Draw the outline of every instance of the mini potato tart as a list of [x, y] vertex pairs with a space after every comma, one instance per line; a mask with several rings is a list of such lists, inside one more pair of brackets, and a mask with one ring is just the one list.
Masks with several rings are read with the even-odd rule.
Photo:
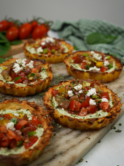
[[0, 92], [5, 94], [9, 94], [15, 96], [24, 96], [33, 95], [38, 93], [46, 89], [49, 85], [51, 81], [53, 76], [52, 73], [51, 68], [50, 68], [48, 63], [43, 63], [39, 61], [23, 59], [17, 59], [13, 58], [13, 59], [8, 60], [0, 64]]
[[123, 66], [118, 58], [115, 57], [111, 55], [95, 51], [77, 51], [67, 56], [64, 60], [68, 73], [77, 79], [90, 79], [97, 80], [104, 83], [112, 82], [118, 78], [122, 70]]
[[13, 100], [4, 100], [4, 102], [0, 104], [0, 165], [3, 166], [18, 166], [27, 165], [38, 158], [40, 154], [44, 151], [44, 149], [49, 143], [50, 139], [52, 136], [52, 132], [53, 128], [51, 124], [51, 119], [49, 116], [47, 111], [43, 110], [43, 107], [36, 104], [34, 102], [20, 101], [16, 99], [11, 99]]
[[76, 80], [71, 80], [69, 81], [61, 82], [48, 90], [49, 91], [45, 93], [44, 99], [44, 103], [47, 109], [50, 114], [55, 120], [56, 121], [62, 125], [73, 129], [84, 130], [91, 130], [103, 128], [113, 121], [120, 111], [120, 107], [123, 105], [120, 102], [120, 100], [115, 93], [114, 93], [104, 85], [98, 81]]
[[41, 39], [37, 39], [37, 40], [33, 42], [31, 41], [27, 41], [29, 42], [25, 43], [24, 48], [24, 52], [26, 57], [30, 59], [42, 59], [49, 63], [58, 63], [63, 62], [64, 58], [69, 54], [72, 53], [73, 49], [73, 46], [61, 39], [58, 39], [49, 37], [45, 37]]

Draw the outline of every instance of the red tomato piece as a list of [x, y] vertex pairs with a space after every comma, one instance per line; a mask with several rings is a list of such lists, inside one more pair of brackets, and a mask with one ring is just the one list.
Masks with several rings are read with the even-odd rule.
[[34, 125], [38, 127], [39, 124], [43, 124], [38, 120], [40, 119], [38, 119], [34, 116], [33, 116], [31, 121], [33, 125]]
[[9, 22], [5, 20], [4, 20], [0, 22], [0, 33], [2, 31], [6, 31], [9, 27]]
[[89, 106], [89, 100], [92, 98], [88, 97], [87, 97], [85, 101], [82, 102], [81, 107], [81, 108], [84, 107], [85, 107], [85, 108]]
[[15, 128], [18, 130], [19, 130], [23, 127], [28, 123], [26, 120], [22, 120], [18, 122]]
[[13, 149], [16, 147], [16, 140], [11, 140], [10, 144], [9, 142], [9, 146], [12, 150]]
[[81, 64], [81, 68], [84, 69], [86, 69], [86, 64], [88, 63], [84, 62]]
[[27, 149], [31, 147], [38, 139], [38, 137], [37, 136], [33, 136], [25, 140], [24, 145], [25, 148]]
[[95, 105], [91, 105], [86, 108], [88, 113], [91, 113], [92, 114], [96, 112], [97, 111], [97, 107]]
[[16, 135], [12, 130], [8, 129], [7, 135], [8, 135], [14, 139], [16, 138]]
[[26, 23], [22, 25], [19, 30], [19, 38], [22, 39], [27, 39], [31, 33], [32, 28], [31, 24], [27, 23]]
[[102, 66], [101, 68], [101, 72], [103, 73], [108, 69], [106, 67]]
[[12, 117], [8, 114], [5, 114], [3, 115], [6, 119], [10, 120], [11, 118]]
[[18, 38], [19, 34], [19, 29], [17, 27], [13, 26], [14, 27], [11, 27], [7, 30], [6, 37], [9, 41], [12, 41]]
[[3, 126], [0, 126], [0, 131], [3, 132], [7, 132], [7, 129], [5, 125], [1, 125]]
[[47, 31], [46, 27], [42, 24], [38, 26], [37, 26], [34, 30], [32, 34], [32, 38], [34, 39], [41, 38], [46, 35]]
[[58, 90], [52, 89], [52, 95], [54, 96], [58, 95]]
[[82, 108], [79, 114], [81, 116], [86, 116], [88, 114], [86, 108], [82, 107]]
[[99, 106], [103, 111], [107, 111], [108, 108], [109, 110], [109, 103], [107, 102], [101, 102], [99, 105]]
[[78, 57], [74, 59], [73, 63], [82, 63], [82, 59], [81, 58], [77, 56]]
[[10, 141], [9, 140], [5, 135], [1, 140], [0, 145], [2, 147], [7, 147], [8, 146]]
[[102, 92], [101, 94], [101, 98], [107, 98], [109, 101], [109, 92]]
[[79, 111], [81, 107], [81, 103], [75, 100], [71, 100], [69, 107], [71, 111], [75, 111], [78, 112]]
[[2, 132], [0, 132], [0, 141], [2, 137], [3, 138], [4, 137], [4, 133]]
[[32, 31], [33, 30], [38, 26], [38, 22], [36, 21], [32, 21], [31, 23], [32, 27]]

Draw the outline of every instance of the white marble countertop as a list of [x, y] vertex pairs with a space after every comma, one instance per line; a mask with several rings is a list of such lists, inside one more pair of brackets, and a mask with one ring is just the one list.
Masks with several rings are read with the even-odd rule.
[[[82, 156], [83, 161], [75, 165], [78, 166], [124, 166], [124, 128], [124, 114], [115, 125], [116, 129], [111, 129], [103, 138], [100, 143], [96, 144], [83, 158]], [[59, 38], [59, 37], [56, 32], [49, 31], [48, 34], [49, 36]], [[118, 129], [122, 131], [120, 132], [114, 132]]]

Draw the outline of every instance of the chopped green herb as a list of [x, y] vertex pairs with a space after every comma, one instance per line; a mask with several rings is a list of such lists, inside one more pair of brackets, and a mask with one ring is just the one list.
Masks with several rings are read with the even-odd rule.
[[34, 131], [30, 131], [28, 134], [29, 138], [30, 137], [36, 134], [36, 132]]
[[92, 95], [93, 100], [94, 99], [98, 99], [98, 96], [96, 95]]
[[12, 122], [16, 125], [17, 121], [17, 118], [12, 118], [11, 121]]
[[22, 77], [20, 76], [18, 77], [16, 77], [15, 80], [16, 81], [20, 79]]
[[112, 129], [116, 129], [115, 125], [114, 127], [113, 125]]
[[54, 53], [55, 51], [55, 49], [52, 49], [51, 52]]
[[90, 68], [90, 67], [91, 66], [87, 65], [85, 66], [88, 71]]
[[110, 60], [110, 56], [106, 56], [106, 59], [109, 60]]
[[114, 65], [110, 64], [108, 65], [108, 69], [110, 69], [114, 67], [112, 66]]
[[48, 53], [48, 51], [46, 47], [44, 50], [43, 48], [43, 52], [44, 54]]
[[83, 53], [83, 56], [87, 57], [88, 55], [88, 53]]
[[23, 145], [23, 141], [21, 140], [19, 141], [17, 141], [17, 146], [19, 147]]
[[119, 127], [120, 126], [123, 124], [119, 123]]
[[82, 162], [83, 160], [84, 159], [80, 159], [77, 163], [78, 164]]
[[98, 141], [98, 143], [101, 143], [101, 141]]
[[114, 131], [117, 132], [121, 132], [121, 130], [117, 129], [119, 130]]
[[39, 124], [38, 126], [39, 128], [43, 127], [43, 125]]

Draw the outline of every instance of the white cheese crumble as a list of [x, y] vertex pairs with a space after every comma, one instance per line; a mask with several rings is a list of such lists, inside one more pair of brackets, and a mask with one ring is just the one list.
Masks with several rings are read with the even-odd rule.
[[75, 86], [74, 89], [79, 91], [80, 90], [82, 89], [82, 85], [80, 84], [79, 84]]
[[33, 63], [35, 62], [31, 61], [25, 66], [29, 66], [27, 67], [32, 68], [34, 67]]
[[101, 60], [102, 58], [102, 56], [100, 54], [96, 53], [93, 51], [91, 51], [91, 53], [94, 59], [95, 58], [97, 60]]
[[30, 53], [35, 54], [36, 52], [37, 51], [33, 48], [31, 48], [30, 51]]
[[18, 63], [14, 63], [13, 67], [13, 71], [16, 73], [20, 72], [20, 71], [24, 69], [21, 67], [20, 66]]
[[43, 51], [43, 50], [40, 46], [38, 49], [37, 47], [37, 52], [40, 53], [44, 52]]
[[105, 60], [104, 62], [104, 66], [108, 66], [109, 65], [109, 61]]
[[97, 68], [95, 65], [94, 67], [90, 67], [89, 70], [89, 71], [93, 70], [98, 71], [100, 71], [100, 68]]
[[83, 90], [79, 90], [79, 93], [83, 93]]
[[68, 93], [69, 97], [73, 96], [74, 95], [72, 90], [69, 90]]
[[41, 42], [41, 44], [43, 47], [46, 43], [45, 42]]
[[54, 39], [50, 37], [48, 37], [42, 40], [45, 41], [47, 43], [48, 43], [52, 42], [53, 44], [54, 40]]
[[102, 102], [108, 102], [108, 99], [106, 98], [102, 98]]
[[90, 106], [91, 105], [96, 105], [96, 104], [95, 100], [91, 99], [89, 101]]
[[6, 127], [8, 128], [6, 129], [15, 130], [14, 125], [14, 123], [13, 122], [9, 122], [9, 124], [8, 122]]
[[90, 89], [86, 95], [87, 96], [96, 95], [96, 90], [97, 89], [93, 88], [91, 89]]

